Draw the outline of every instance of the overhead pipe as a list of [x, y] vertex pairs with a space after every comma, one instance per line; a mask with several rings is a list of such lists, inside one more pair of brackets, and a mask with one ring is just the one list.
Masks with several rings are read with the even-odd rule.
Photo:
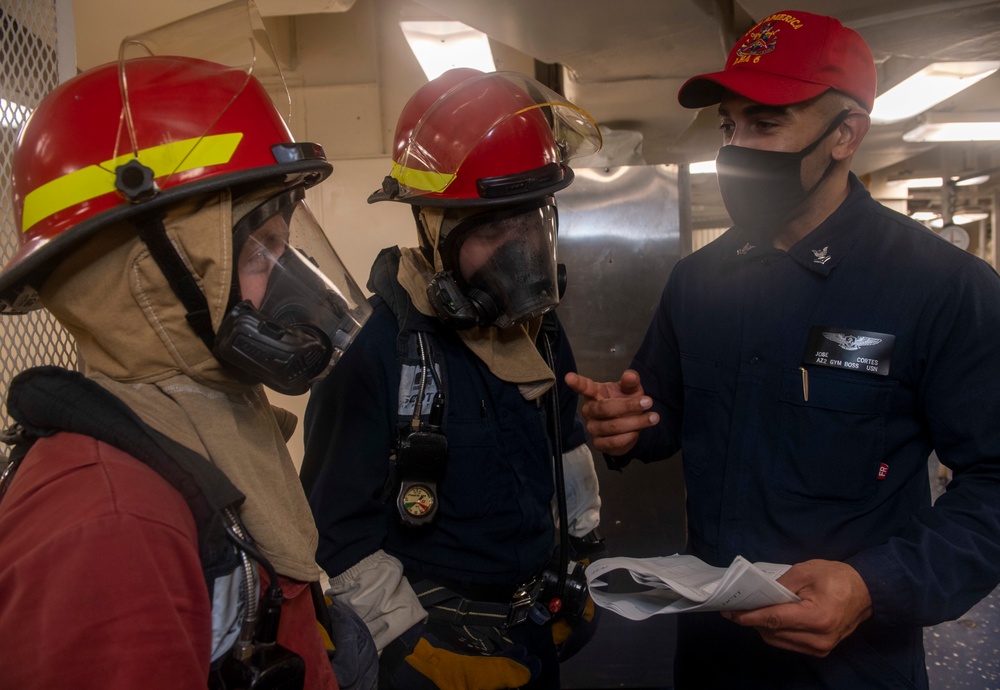
[[734, 0], [714, 0], [715, 10], [715, 15], [718, 20], [718, 24], [720, 39], [722, 43], [723, 52], [723, 56], [726, 57], [737, 40], [744, 32], [737, 32], [736, 25]]

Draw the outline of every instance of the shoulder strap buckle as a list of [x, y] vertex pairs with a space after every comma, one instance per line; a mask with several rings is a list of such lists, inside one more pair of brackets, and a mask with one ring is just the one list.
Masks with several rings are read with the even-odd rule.
[[36, 440], [37, 436], [28, 431], [21, 423], [15, 423], [10, 426], [3, 429], [0, 433], [0, 443], [9, 446], [15, 446], [27, 442]]

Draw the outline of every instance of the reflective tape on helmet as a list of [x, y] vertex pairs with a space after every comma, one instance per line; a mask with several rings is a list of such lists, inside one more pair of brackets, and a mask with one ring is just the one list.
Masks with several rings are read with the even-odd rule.
[[456, 178], [456, 173], [443, 173], [419, 170], [402, 166], [394, 161], [390, 175], [399, 181], [401, 185], [425, 192], [443, 192]]
[[135, 157], [152, 170], [155, 178], [190, 170], [228, 163], [244, 135], [239, 132], [186, 139], [140, 150], [137, 155], [127, 154], [102, 163], [82, 168], [44, 184], [28, 193], [24, 200], [21, 232], [25, 233], [35, 224], [57, 212], [115, 191], [115, 170]]

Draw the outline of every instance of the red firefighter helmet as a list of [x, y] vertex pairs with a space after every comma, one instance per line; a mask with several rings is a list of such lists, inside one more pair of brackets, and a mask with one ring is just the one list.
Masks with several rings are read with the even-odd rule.
[[39, 307], [35, 290], [54, 261], [94, 232], [110, 224], [159, 209], [196, 194], [265, 183], [309, 187], [327, 177], [332, 169], [319, 145], [296, 143], [260, 82], [245, 71], [194, 58], [165, 56], [131, 59], [96, 67], [63, 83], [43, 99], [21, 130], [12, 159], [13, 212], [21, 246], [0, 274], [0, 312], [24, 313]]
[[570, 159], [596, 152], [601, 147], [601, 135], [595, 122], [587, 113], [532, 78], [513, 72], [484, 73], [467, 67], [448, 71], [419, 89], [406, 104], [397, 123], [391, 174], [385, 178], [382, 188], [368, 198], [369, 203], [391, 199], [422, 206], [453, 207], [503, 205], [551, 194], [569, 185], [574, 174], [565, 164]]

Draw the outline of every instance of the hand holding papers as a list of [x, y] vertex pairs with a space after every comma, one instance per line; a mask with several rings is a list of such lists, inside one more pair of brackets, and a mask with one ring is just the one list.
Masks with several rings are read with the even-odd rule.
[[[759, 562], [751, 563], [739, 555], [728, 568], [712, 567], [693, 555], [675, 555], [663, 557], [646, 558], [614, 557], [597, 560], [585, 570], [591, 596], [596, 604], [632, 620], [642, 620], [653, 615], [696, 611], [743, 610], [783, 603], [793, 603], [801, 601], [796, 595], [775, 580], [792, 566]], [[620, 569], [628, 571], [636, 582], [649, 588], [639, 592], [613, 593], [605, 591], [607, 582], [599, 578], [612, 571]]]

